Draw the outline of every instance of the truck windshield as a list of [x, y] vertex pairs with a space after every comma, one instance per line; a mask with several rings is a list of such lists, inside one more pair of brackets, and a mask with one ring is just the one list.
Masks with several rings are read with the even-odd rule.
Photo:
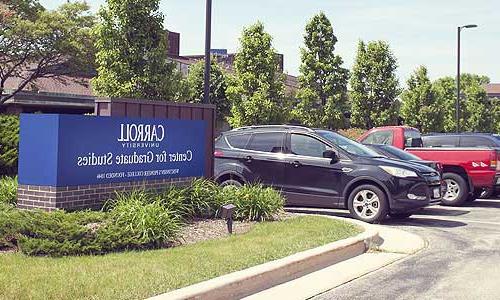
[[382, 157], [379, 154], [363, 145], [334, 132], [327, 130], [316, 130], [316, 133], [328, 140], [335, 145], [341, 148], [351, 154], [367, 157]]

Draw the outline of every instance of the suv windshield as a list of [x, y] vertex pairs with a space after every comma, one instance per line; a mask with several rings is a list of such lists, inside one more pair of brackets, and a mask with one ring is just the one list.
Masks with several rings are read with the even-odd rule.
[[327, 130], [316, 130], [316, 133], [333, 143], [335, 145], [341, 148], [347, 152], [355, 155], [367, 157], [382, 157], [379, 154], [363, 145], [359, 143], [349, 139], [337, 133]]

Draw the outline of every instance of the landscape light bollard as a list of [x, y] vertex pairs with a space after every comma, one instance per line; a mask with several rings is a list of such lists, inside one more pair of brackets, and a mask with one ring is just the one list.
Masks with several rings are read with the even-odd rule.
[[234, 209], [235, 211], [236, 206], [232, 204], [228, 204], [221, 207], [221, 212], [220, 217], [224, 219], [226, 219], [227, 225], [227, 227], [229, 234], [232, 234], [232, 228]]

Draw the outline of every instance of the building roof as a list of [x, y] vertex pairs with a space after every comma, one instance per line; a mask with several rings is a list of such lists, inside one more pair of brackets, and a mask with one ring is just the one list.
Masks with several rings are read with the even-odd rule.
[[485, 87], [486, 93], [491, 96], [500, 96], [500, 83], [489, 83], [491, 84], [486, 84]]
[[[91, 76], [70, 76], [65, 75], [55, 78], [40, 78], [29, 84], [22, 91], [38, 93], [41, 92], [45, 93], [88, 96], [94, 96], [90, 82]], [[8, 90], [16, 90], [22, 80], [21, 78], [10, 78], [6, 81], [5, 88]]]

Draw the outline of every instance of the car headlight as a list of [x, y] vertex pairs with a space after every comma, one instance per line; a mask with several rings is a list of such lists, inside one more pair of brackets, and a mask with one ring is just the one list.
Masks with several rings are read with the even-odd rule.
[[381, 166], [382, 169], [393, 176], [398, 177], [404, 178], [411, 177], [418, 177], [418, 175], [416, 173], [416, 172], [408, 170], [401, 168], [385, 166]]

